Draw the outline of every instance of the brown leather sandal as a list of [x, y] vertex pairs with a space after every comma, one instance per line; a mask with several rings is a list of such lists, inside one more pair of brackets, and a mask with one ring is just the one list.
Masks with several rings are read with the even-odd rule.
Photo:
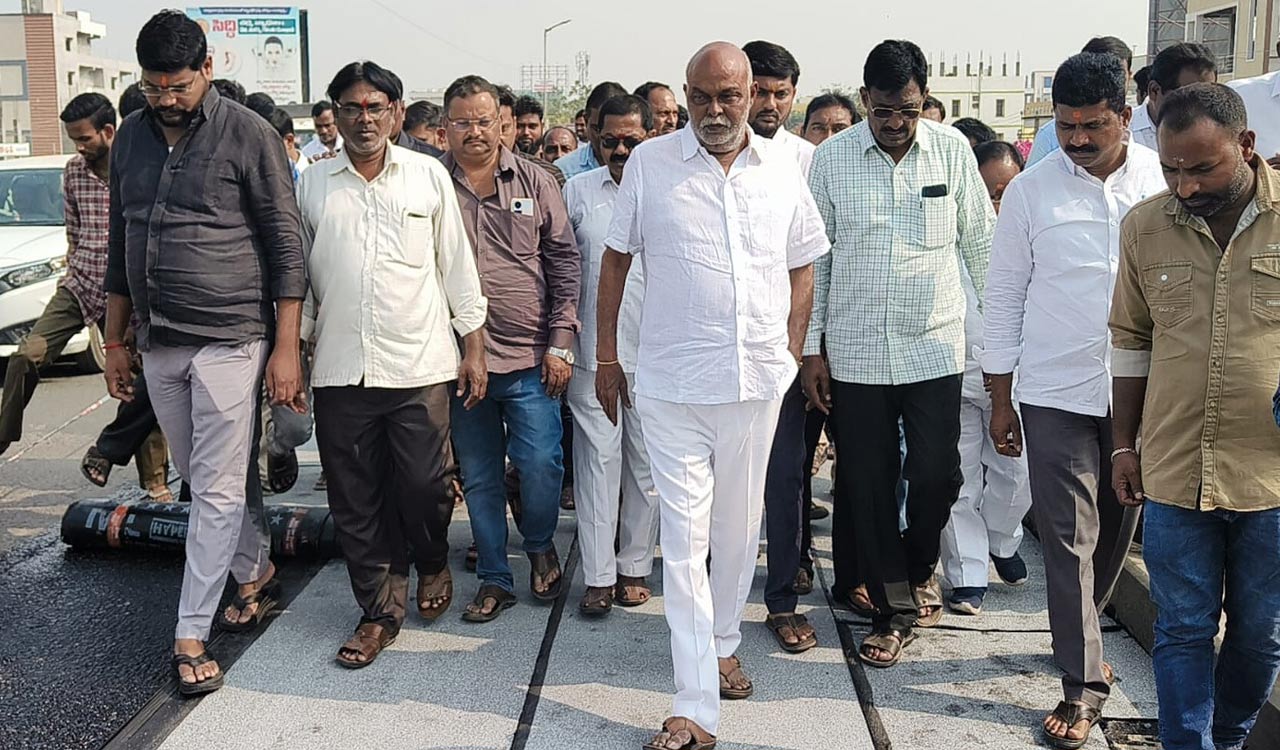
[[1086, 744], [1093, 728], [1101, 720], [1101, 711], [1079, 700], [1062, 700], [1050, 715], [1061, 721], [1070, 728], [1083, 721], [1089, 723], [1082, 738], [1072, 738], [1052, 734], [1042, 725], [1044, 738], [1051, 746], [1063, 750], [1077, 750]]
[[[873, 633], [864, 640], [859, 649], [858, 656], [861, 661], [876, 668], [889, 668], [894, 666], [900, 661], [903, 649], [917, 638], [913, 631], [903, 631], [895, 629], [888, 629], [881, 632]], [[867, 649], [876, 649], [890, 654], [890, 658], [884, 660], [874, 659], [869, 656]]]
[[[502, 612], [516, 605], [517, 599], [515, 595], [494, 584], [485, 584], [480, 587], [471, 604], [461, 616], [464, 621], [476, 623], [482, 623], [489, 622], [498, 618]], [[483, 613], [484, 604], [487, 599], [493, 599], [495, 604], [489, 613]]]
[[619, 575], [615, 584], [614, 599], [619, 606], [628, 607], [636, 607], [646, 603], [652, 598], [652, 592], [644, 577], [623, 576]]
[[613, 587], [604, 587], [588, 586], [579, 605], [579, 612], [586, 616], [598, 617], [607, 614], [611, 611], [614, 600]]
[[941, 588], [935, 576], [931, 576], [928, 580], [914, 587], [914, 598], [918, 610], [927, 610], [929, 614], [923, 615], [917, 614], [916, 627], [925, 628], [931, 628], [936, 626], [941, 622], [944, 605]]
[[[792, 613], [767, 615], [765, 625], [773, 634], [780, 648], [789, 653], [801, 653], [811, 649], [817, 645], [816, 633], [804, 615]], [[788, 643], [783, 631], [789, 631], [797, 639], [797, 643]]]
[[[372, 664], [383, 650], [395, 642], [396, 635], [388, 631], [384, 626], [374, 623], [361, 623], [352, 637], [340, 647], [335, 659], [341, 666], [351, 669], [360, 669]], [[360, 656], [363, 660], [352, 658], [343, 652]]]
[[[741, 660], [735, 655], [719, 661], [719, 690], [721, 698], [727, 700], [742, 700], [751, 696], [754, 691], [754, 686], [743, 670]], [[729, 679], [735, 675], [741, 675], [748, 683], [745, 688], [733, 688]], [[732, 668], [728, 671], [723, 671], [725, 661], [731, 662]]]
[[804, 568], [800, 568], [797, 572], [796, 577], [793, 583], [793, 589], [798, 596], [806, 596], [813, 592], [813, 586], [812, 573]]
[[[419, 576], [417, 591], [417, 606], [420, 617], [429, 622], [433, 622], [446, 612], [451, 606], [453, 595], [453, 584], [450, 570], [446, 567], [439, 573], [433, 576]], [[439, 606], [431, 607], [430, 602], [434, 599], [444, 599]]]
[[664, 721], [662, 730], [643, 746], [643, 750], [671, 750], [669, 742], [674, 741], [684, 743], [678, 746], [678, 750], [712, 750], [716, 747], [717, 741], [715, 736], [708, 733], [692, 720], [682, 717], [670, 717]]

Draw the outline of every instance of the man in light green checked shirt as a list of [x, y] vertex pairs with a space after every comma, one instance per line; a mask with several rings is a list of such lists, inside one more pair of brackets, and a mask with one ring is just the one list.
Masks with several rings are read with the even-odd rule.
[[[815, 263], [814, 307], [804, 351], [802, 379], [808, 399], [831, 417], [837, 435], [838, 472], [834, 499], [833, 540], [836, 598], [848, 603], [863, 582], [874, 606], [873, 631], [860, 648], [860, 659], [874, 667], [892, 667], [915, 636], [914, 628], [936, 626], [942, 614], [941, 590], [933, 574], [939, 555], [940, 536], [962, 483], [958, 446], [966, 300], [961, 274], [968, 272], [981, 301], [995, 216], [971, 150], [956, 130], [920, 119], [927, 89], [927, 63], [921, 50], [911, 42], [889, 40], [878, 45], [867, 58], [861, 97], [870, 117], [822, 143], [814, 157], [809, 184], [834, 248]], [[900, 473], [909, 481], [908, 528], [900, 533], [895, 489]], [[908, 459], [900, 469], [898, 426], [900, 417], [905, 427]]]

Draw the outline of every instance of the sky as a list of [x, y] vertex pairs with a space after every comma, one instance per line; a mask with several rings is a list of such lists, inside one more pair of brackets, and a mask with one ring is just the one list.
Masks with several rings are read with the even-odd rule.
[[[543, 28], [568, 18], [572, 22], [550, 33], [548, 63], [568, 65], [573, 81], [575, 56], [582, 50], [590, 55], [590, 81], [616, 80], [629, 89], [651, 79], [666, 82], [679, 91], [686, 61], [703, 43], [722, 39], [740, 44], [760, 38], [786, 46], [802, 68], [798, 89], [801, 96], [835, 85], [857, 88], [866, 52], [884, 38], [906, 38], [918, 43], [929, 58], [958, 56], [962, 68], [966, 54], [992, 53], [996, 60], [1021, 52], [1024, 71], [1054, 68], [1094, 35], [1114, 35], [1145, 51], [1148, 0], [981, 0], [977, 2], [938, 0], [815, 2], [761, 2], [757, 0], [648, 0], [642, 3], [490, 0], [307, 0], [299, 5], [309, 10], [312, 94], [316, 98], [339, 67], [355, 59], [371, 59], [399, 73], [409, 91], [443, 87], [460, 75], [476, 73], [501, 83], [520, 84], [520, 66], [541, 64]], [[136, 31], [163, 3], [134, 0], [64, 0], [66, 9], [86, 11], [109, 28], [103, 51], [109, 57], [132, 59]], [[0, 0], [0, 12], [20, 12], [20, 0]]]

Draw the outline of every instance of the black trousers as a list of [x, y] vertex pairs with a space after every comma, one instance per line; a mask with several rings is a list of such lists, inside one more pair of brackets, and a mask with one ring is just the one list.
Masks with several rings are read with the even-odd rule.
[[140, 372], [134, 379], [134, 399], [130, 402], [120, 402], [117, 408], [116, 417], [100, 433], [96, 446], [100, 454], [114, 464], [120, 466], [126, 465], [142, 446], [157, 424], [156, 416], [152, 408], [147, 388], [145, 372]]
[[767, 470], [764, 498], [767, 544], [767, 575], [765, 587], [765, 602], [770, 614], [793, 613], [799, 600], [793, 584], [801, 563], [803, 535], [808, 515], [808, 505], [805, 499], [805, 480], [808, 473], [805, 463], [805, 398], [798, 376], [783, 398]]
[[405, 616], [411, 559], [421, 576], [436, 575], [447, 567], [447, 532], [454, 505], [450, 483], [453, 461], [450, 439], [450, 384], [440, 384], [420, 388], [398, 389], [331, 387], [314, 389], [317, 442], [327, 478], [329, 504], [357, 603], [363, 610], [362, 622], [374, 622], [397, 632]]
[[[833, 526], [842, 536], [833, 535], [837, 592], [844, 592], [860, 583], [852, 574], [863, 573], [871, 599], [879, 611], [873, 626], [906, 630], [914, 625], [917, 613], [912, 588], [930, 579], [939, 558], [941, 534], [963, 482], [958, 449], [961, 375], [896, 386], [852, 384], [832, 381], [832, 418], [839, 436], [836, 446], [838, 466]], [[907, 503], [908, 529], [900, 533], [896, 488], [901, 475], [911, 485]], [[906, 430], [907, 456], [905, 467], [901, 464], [898, 429], [900, 417]]]
[[811, 409], [806, 412], [805, 421], [805, 449], [806, 455], [804, 467], [805, 475], [803, 490], [803, 509], [800, 565], [813, 577], [812, 532], [812, 524], [808, 510], [813, 501], [812, 480], [812, 468], [823, 431], [825, 426], [834, 445], [834, 427], [828, 425], [827, 415], [817, 409]]

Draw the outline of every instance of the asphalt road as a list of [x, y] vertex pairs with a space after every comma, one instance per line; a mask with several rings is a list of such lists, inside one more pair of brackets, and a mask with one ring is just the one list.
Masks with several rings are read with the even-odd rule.
[[[162, 699], [171, 686], [169, 660], [182, 565], [181, 557], [127, 552], [86, 553], [71, 550], [59, 540], [58, 527], [64, 509], [77, 499], [111, 497], [139, 490], [134, 466], [116, 468], [106, 489], [95, 488], [80, 475], [79, 460], [115, 411], [115, 401], [101, 401], [105, 391], [101, 376], [76, 375], [72, 369], [54, 369], [41, 384], [27, 410], [24, 438], [0, 457], [0, 703], [5, 720], [0, 723], [0, 748], [7, 750], [69, 750], [101, 747], [145, 707], [163, 723], [180, 717], [182, 706]], [[280, 569], [287, 596], [300, 590], [317, 568], [292, 562]], [[213, 651], [227, 667], [252, 638], [216, 639]], [[134, 739], [127, 747], [148, 746]]]

